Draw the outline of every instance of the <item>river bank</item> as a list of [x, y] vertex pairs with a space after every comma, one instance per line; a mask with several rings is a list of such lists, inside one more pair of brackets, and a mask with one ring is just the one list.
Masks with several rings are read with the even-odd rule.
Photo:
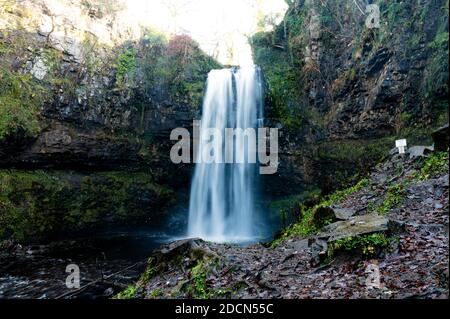
[[117, 298], [326, 298], [448, 298], [449, 202], [448, 152], [430, 154], [430, 149], [423, 147], [412, 147], [406, 155], [391, 155], [388, 160], [379, 164], [366, 179], [346, 190], [333, 194], [317, 205], [305, 211], [297, 223], [286, 229], [277, 240], [267, 244], [256, 244], [245, 247], [207, 242], [197, 239], [178, 241], [162, 247], [151, 256], [146, 270], [138, 281], [119, 294]]

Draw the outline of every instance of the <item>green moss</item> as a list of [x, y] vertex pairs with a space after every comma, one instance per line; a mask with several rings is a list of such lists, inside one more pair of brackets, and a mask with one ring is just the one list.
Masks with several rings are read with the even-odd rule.
[[386, 3], [382, 3], [380, 8], [381, 14], [381, 19], [385, 21], [388, 27], [389, 31], [396, 29], [395, 28], [400, 26], [402, 22], [405, 18], [405, 14], [404, 14], [406, 7], [405, 3], [393, 1], [390, 1]]
[[130, 285], [130, 286], [120, 293], [113, 297], [113, 299], [132, 299], [136, 297], [137, 290], [136, 286], [132, 285]]
[[428, 46], [432, 49], [446, 48], [448, 47], [449, 39], [449, 33], [447, 32], [439, 32], [434, 39]]
[[388, 247], [390, 242], [386, 235], [381, 233], [376, 233], [367, 235], [352, 237], [341, 239], [334, 242], [330, 245], [328, 253], [330, 257], [338, 251], [359, 251], [364, 257], [369, 258], [375, 256], [378, 250]]
[[136, 54], [133, 48], [129, 48], [124, 52], [119, 55], [115, 64], [114, 65], [117, 71], [116, 78], [117, 84], [120, 88], [124, 85], [125, 77], [128, 77], [129, 79], [133, 79], [136, 70], [137, 64], [136, 58]]
[[162, 295], [162, 290], [160, 289], [155, 289], [150, 293], [149, 298], [155, 299], [161, 297]]
[[305, 116], [303, 113], [304, 109], [299, 103], [300, 99], [300, 88], [301, 82], [298, 74], [293, 66], [289, 52], [284, 50], [279, 49], [275, 46], [279, 44], [277, 39], [272, 39], [272, 33], [258, 33], [251, 38], [255, 61], [263, 69], [266, 82], [266, 97], [271, 107], [271, 112], [270, 116], [279, 120], [286, 128], [291, 129], [299, 128]]
[[285, 225], [287, 221], [294, 217], [298, 217], [302, 212], [302, 205], [299, 203], [319, 201], [321, 195], [321, 191], [318, 188], [303, 192], [300, 194], [287, 197], [279, 200], [273, 201], [269, 204], [269, 209], [277, 214], [282, 219], [282, 223]]
[[209, 293], [208, 289], [206, 285], [206, 281], [207, 269], [204, 261], [203, 260], [198, 262], [196, 266], [192, 268], [191, 273], [192, 286], [191, 287], [191, 293], [193, 294], [194, 298], [204, 299], [208, 299], [209, 297]]
[[[216, 258], [203, 258], [198, 260], [194, 267], [191, 268], [189, 273], [190, 275], [190, 279], [188, 283], [184, 288], [184, 289], [189, 296], [196, 299], [207, 299], [219, 296], [216, 291], [208, 287], [207, 280], [213, 269], [219, 265], [218, 262], [220, 261]], [[230, 289], [224, 289], [224, 294], [225, 291], [230, 292]]]
[[404, 189], [404, 184], [400, 183], [389, 187], [387, 190], [385, 198], [382, 204], [377, 207], [376, 210], [378, 213], [383, 215], [389, 213], [392, 209], [400, 207], [401, 203], [403, 202], [406, 195], [406, 193]]
[[153, 182], [152, 178], [147, 173], [117, 172], [108, 172], [85, 175], [81, 175], [73, 172], [0, 170], [0, 238], [13, 237], [21, 241], [37, 240], [44, 239], [69, 232], [81, 231], [105, 225], [105, 219], [112, 223], [129, 224], [136, 222], [141, 222], [158, 214], [148, 212], [157, 209], [159, 214], [163, 213], [166, 206], [170, 204], [173, 199], [173, 193], [168, 189]]
[[145, 49], [138, 53], [138, 66], [142, 70], [144, 86], [152, 87], [156, 86], [166, 90], [173, 102], [188, 105], [195, 110], [200, 108], [207, 76], [210, 70], [215, 69], [222, 68], [222, 66], [202, 51], [197, 43], [188, 36], [175, 36], [169, 39], [163, 35], [153, 30], [147, 30], [143, 42]]
[[152, 258], [151, 257], [148, 261], [148, 264], [146, 269], [142, 275], [139, 281], [140, 282], [144, 284], [149, 282], [157, 273], [158, 272], [157, 268], [155, 264], [155, 260]]
[[44, 101], [44, 88], [34, 80], [30, 74], [25, 74], [18, 72], [11, 71], [8, 66], [4, 66], [0, 62], [0, 140], [8, 136], [20, 134], [27, 136], [35, 136], [41, 129], [39, 122], [39, 109]]

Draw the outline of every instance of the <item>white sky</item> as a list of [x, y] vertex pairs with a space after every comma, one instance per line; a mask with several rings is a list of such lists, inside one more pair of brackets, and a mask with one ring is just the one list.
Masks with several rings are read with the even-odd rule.
[[[287, 8], [285, 0], [126, 0], [129, 12], [132, 17], [142, 23], [170, 33], [180, 32], [190, 34], [201, 46], [206, 52], [217, 57], [219, 61], [225, 64], [243, 65], [252, 63], [250, 48], [247, 41], [246, 35], [250, 35], [257, 31], [257, 20], [258, 10], [265, 14], [280, 14], [281, 18]], [[180, 8], [177, 19], [174, 19], [169, 9], [171, 3]], [[229, 53], [232, 47], [233, 58]]]

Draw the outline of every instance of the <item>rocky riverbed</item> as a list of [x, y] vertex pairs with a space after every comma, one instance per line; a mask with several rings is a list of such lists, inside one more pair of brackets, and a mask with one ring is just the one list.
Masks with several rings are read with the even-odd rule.
[[313, 222], [320, 217], [326, 222], [320, 230], [308, 236], [297, 236], [291, 233], [269, 244], [255, 244], [246, 247], [211, 243], [196, 239], [183, 240], [166, 245], [154, 252], [145, 271], [137, 283], [129, 287], [116, 297], [121, 298], [448, 298], [449, 226], [449, 194], [448, 153], [435, 153], [430, 155], [432, 148], [412, 148], [404, 155], [396, 154], [376, 167], [362, 185], [331, 205], [316, 207]]

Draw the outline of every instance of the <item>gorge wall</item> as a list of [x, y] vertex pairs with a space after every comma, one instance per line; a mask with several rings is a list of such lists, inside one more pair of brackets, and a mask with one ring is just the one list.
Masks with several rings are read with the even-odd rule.
[[[209, 70], [222, 67], [201, 51], [198, 45], [186, 35], [167, 36], [123, 18], [120, 0], [76, 0], [3, 0], [0, 9], [0, 239], [37, 240], [112, 225], [156, 224], [164, 218], [165, 207], [177, 201], [178, 188], [188, 186], [193, 166], [172, 165], [169, 159], [170, 131], [176, 127], [191, 127], [193, 118], [200, 119], [200, 108], [206, 78]], [[408, 138], [409, 144], [431, 143], [429, 132], [448, 122], [448, 0], [387, 1], [288, 0], [289, 8], [282, 23], [269, 32], [258, 33], [251, 37], [255, 64], [261, 67], [266, 81], [266, 126], [280, 128], [280, 165], [277, 175], [262, 176], [261, 189], [267, 200], [295, 194], [306, 198], [310, 192], [326, 194], [348, 182], [356, 174], [363, 174], [393, 148], [396, 137]], [[374, 3], [380, 7], [380, 28], [366, 28], [366, 5]]]
[[18, 239], [39, 239], [74, 231], [114, 225], [156, 224], [168, 205], [174, 202], [177, 194], [172, 188], [189, 185], [190, 171], [170, 163], [169, 152], [172, 143], [168, 137], [174, 127], [189, 127], [200, 110], [205, 80], [209, 71], [220, 66], [213, 59], [203, 53], [193, 39], [183, 35], [169, 36], [140, 26], [134, 21], [124, 20], [121, 2], [105, 0], [91, 1], [55, 0], [45, 1], [21, 1], [5, 0], [0, 12], [0, 237], [14, 237]]
[[[266, 185], [273, 190], [301, 192], [314, 184], [321, 191], [327, 193], [340, 186], [355, 174], [364, 172], [394, 147], [396, 137], [407, 138], [409, 143], [432, 143], [427, 137], [433, 129], [448, 122], [448, 0], [392, 1], [380, 0], [374, 1], [290, 0], [288, 10], [282, 23], [274, 27], [274, 31], [258, 33], [251, 38], [255, 63], [261, 67], [266, 77], [266, 112], [269, 123], [281, 127], [280, 169], [277, 178], [268, 177]], [[380, 11], [380, 28], [368, 28], [365, 22], [369, 15], [364, 12], [368, 4], [378, 4]]]

